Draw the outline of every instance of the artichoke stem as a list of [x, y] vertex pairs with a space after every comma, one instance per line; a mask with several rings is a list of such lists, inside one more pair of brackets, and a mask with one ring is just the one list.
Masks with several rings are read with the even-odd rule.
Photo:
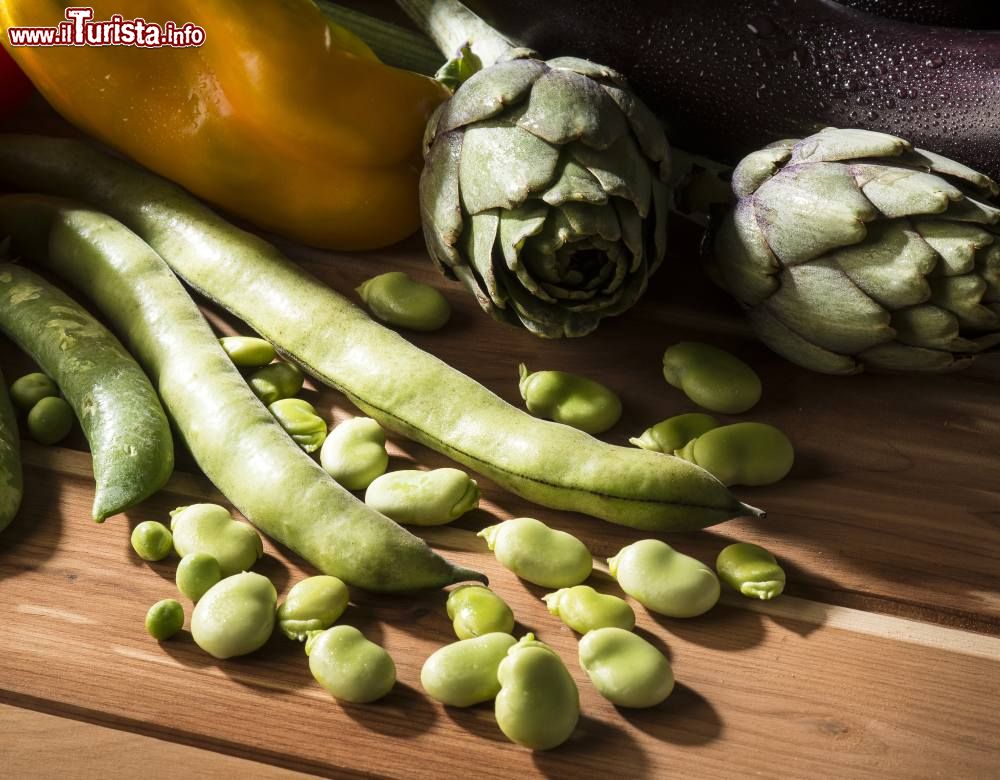
[[480, 60], [484, 68], [492, 66], [506, 53], [516, 47], [512, 43], [457, 0], [397, 0], [397, 5], [410, 16], [417, 25], [429, 35], [446, 57], [454, 57], [466, 44], [470, 45], [473, 52]]

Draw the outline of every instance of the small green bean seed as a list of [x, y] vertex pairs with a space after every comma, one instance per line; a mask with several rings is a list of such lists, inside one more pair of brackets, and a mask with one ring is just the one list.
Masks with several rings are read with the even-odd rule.
[[794, 461], [794, 449], [787, 436], [774, 426], [753, 422], [744, 422], [712, 429], [674, 453], [704, 468], [727, 486], [736, 485], [758, 486], [771, 484], [784, 478], [792, 468]]
[[376, 318], [389, 324], [420, 331], [431, 331], [439, 329], [445, 325], [450, 317], [450, 306], [442, 294], [435, 288], [412, 279], [405, 272], [396, 271], [385, 273], [369, 279], [357, 288], [357, 292]]
[[365, 503], [399, 523], [406, 525], [431, 526], [446, 524], [455, 520], [478, 506], [480, 495], [477, 483], [464, 472], [453, 468], [440, 468], [430, 471], [404, 470], [387, 473], [376, 478], [368, 487], [365, 494]]
[[59, 396], [59, 389], [53, 380], [43, 373], [36, 372], [25, 375], [14, 381], [10, 387], [9, 395], [15, 407], [26, 413], [32, 409], [43, 398]]
[[337, 577], [326, 575], [318, 575], [301, 580], [291, 588], [285, 600], [279, 608], [277, 616], [282, 632], [291, 639], [302, 641], [306, 639], [309, 632], [322, 631], [332, 626], [340, 617], [346, 609], [349, 599], [348, 587]]
[[712, 416], [702, 413], [689, 413], [672, 417], [662, 421], [644, 431], [639, 438], [630, 438], [630, 443], [640, 448], [668, 454], [672, 454], [703, 434], [719, 425], [718, 421]]
[[659, 704], [669, 696], [674, 686], [674, 678], [669, 661], [658, 649], [640, 636], [620, 628], [606, 627], [589, 632], [581, 638], [578, 650], [580, 664], [600, 694], [618, 706], [632, 708], [647, 708]]
[[461, 707], [466, 707], [494, 699], [499, 692], [501, 687], [497, 677], [498, 667], [517, 640], [508, 633], [494, 632], [448, 644], [437, 650], [425, 662], [421, 671], [421, 684], [425, 691], [433, 698], [447, 705]]
[[173, 550], [173, 539], [170, 530], [161, 523], [154, 521], [145, 521], [140, 523], [133, 529], [130, 539], [133, 548], [140, 558], [147, 561], [160, 561], [167, 557]]
[[500, 563], [523, 579], [540, 586], [551, 588], [568, 587], [582, 583], [591, 574], [593, 562], [590, 552], [580, 540], [566, 532], [550, 528], [536, 519], [523, 517], [508, 520], [480, 531], [477, 535], [484, 538]]
[[507, 634], [512, 633], [515, 622], [513, 612], [500, 596], [480, 583], [470, 583], [459, 586], [450, 592], [446, 604], [446, 613], [453, 623], [454, 630], [458, 639], [468, 639], [496, 632]]
[[297, 367], [288, 363], [272, 363], [255, 370], [248, 379], [249, 386], [261, 401], [268, 406], [279, 400], [295, 396], [301, 389], [303, 385], [303, 374]]
[[707, 344], [696, 342], [681, 342], [666, 350], [663, 357], [663, 374], [669, 384], [682, 390], [689, 399], [700, 406], [719, 413], [737, 414], [747, 411], [759, 401], [761, 394], [761, 382], [756, 373], [745, 363], [728, 352]]
[[213, 504], [197, 504], [172, 510], [171, 515], [171, 526], [176, 551], [181, 557], [197, 552], [207, 553], [218, 561], [223, 578], [250, 569], [263, 554], [262, 541], [255, 529], [247, 523], [235, 520], [224, 507]]
[[519, 390], [529, 412], [533, 415], [565, 424], [591, 434], [601, 433], [612, 427], [620, 418], [622, 411], [621, 401], [615, 393], [606, 387], [590, 379], [566, 372], [549, 370], [530, 373], [525, 364], [520, 364], [519, 369]]
[[284, 398], [269, 405], [268, 409], [294, 441], [307, 453], [312, 453], [321, 447], [327, 435], [327, 424], [318, 414], [315, 408], [305, 400], [297, 398]]
[[323, 445], [320, 456], [320, 461], [323, 468], [335, 481], [348, 490], [364, 490], [378, 477], [385, 473], [388, 463], [388, 454], [385, 447], [385, 432], [375, 420], [365, 417], [357, 417], [345, 421], [333, 428]]
[[736, 543], [728, 546], [719, 553], [716, 562], [716, 568], [720, 579], [745, 596], [765, 600], [771, 599], [781, 594], [785, 588], [786, 577], [785, 573], [772, 554], [760, 546], [748, 543]]
[[395, 664], [386, 650], [365, 638], [356, 627], [345, 625], [338, 625], [312, 636], [306, 646], [310, 670], [317, 682], [336, 698], [355, 703], [368, 703], [385, 696], [395, 684], [396, 678]]
[[276, 349], [267, 341], [258, 337], [236, 336], [228, 336], [220, 339], [220, 343], [224, 350], [236, 366], [242, 368], [259, 368], [269, 364], [276, 358]]
[[590, 586], [580, 585], [569, 588], [564, 588], [542, 597], [550, 613], [560, 618], [563, 623], [578, 633], [585, 634], [596, 629], [606, 627], [615, 627], [627, 630], [633, 629], [635, 624], [635, 615], [630, 605], [619, 597], [598, 592]]
[[566, 741], [574, 730], [579, 718], [579, 690], [560, 657], [549, 646], [537, 641], [530, 632], [509, 649], [507, 655], [499, 665], [497, 675], [501, 688], [495, 703], [496, 721], [501, 730], [511, 741], [534, 750], [544, 750], [556, 747]]
[[209, 589], [195, 606], [191, 621], [191, 633], [196, 644], [215, 658], [224, 659], [253, 652], [265, 644], [272, 633], [275, 621], [277, 596], [274, 586], [267, 578], [257, 573], [244, 572], [223, 579]]
[[60, 397], [47, 397], [40, 400], [29, 412], [27, 418], [27, 429], [30, 436], [36, 441], [45, 445], [54, 445], [66, 437], [72, 429], [75, 418], [73, 411], [67, 401]]
[[175, 582], [179, 591], [193, 602], [198, 602], [208, 590], [222, 580], [222, 573], [218, 561], [211, 555], [201, 552], [195, 552], [182, 557], [175, 572]]
[[174, 599], [164, 599], [151, 606], [147, 612], [145, 619], [145, 627], [150, 636], [159, 641], [167, 640], [181, 630], [184, 620], [184, 613], [182, 605]]
[[671, 617], [692, 617], [702, 614], [716, 604], [720, 594], [720, 585], [715, 573], [707, 566], [693, 558], [678, 552], [664, 542], [654, 539], [644, 539], [625, 547], [615, 556], [608, 559], [609, 571], [625, 592], [652, 611]]

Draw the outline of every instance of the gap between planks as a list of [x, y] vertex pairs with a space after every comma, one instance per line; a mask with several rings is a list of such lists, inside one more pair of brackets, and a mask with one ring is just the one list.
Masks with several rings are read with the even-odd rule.
[[[784, 595], [774, 601], [754, 601], [726, 592], [720, 602], [730, 607], [752, 611], [775, 618], [791, 620], [956, 653], [1000, 661], [1000, 638], [900, 617], [875, 613]], [[88, 479], [92, 478], [92, 462], [89, 453], [58, 447], [47, 447], [22, 441], [22, 457], [25, 464], [57, 473]], [[208, 501], [230, 503], [205, 477], [175, 471], [163, 490]], [[482, 547], [473, 532], [454, 528], [439, 527], [422, 529], [420, 535], [429, 542], [468, 552], [482, 552]], [[604, 560], [595, 559], [595, 568], [601, 577], [610, 578]]]

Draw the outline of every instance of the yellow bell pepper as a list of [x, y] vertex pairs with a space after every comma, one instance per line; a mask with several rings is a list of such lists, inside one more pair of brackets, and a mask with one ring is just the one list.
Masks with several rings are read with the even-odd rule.
[[54, 26], [65, 20], [65, 9], [78, 3], [53, 0], [3, 0], [0, 4], [3, 43], [49, 102], [77, 127], [218, 206], [265, 229], [319, 247], [350, 250], [382, 247], [413, 233], [419, 225], [418, 194], [422, 134], [429, 114], [449, 93], [432, 79], [382, 64], [358, 38], [328, 21], [310, 0], [89, 0], [96, 22], [116, 15], [158, 23], [195, 24], [205, 28], [205, 44], [189, 48], [145, 48], [130, 46], [10, 47], [6, 31], [12, 26]]

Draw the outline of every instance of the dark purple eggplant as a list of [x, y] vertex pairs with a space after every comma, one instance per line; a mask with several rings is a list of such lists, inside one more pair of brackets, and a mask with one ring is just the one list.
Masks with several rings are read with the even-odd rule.
[[882, 130], [963, 162], [996, 178], [1000, 176], [1000, 32], [964, 31], [951, 28], [919, 26], [869, 15], [828, 0], [633, 0], [470, 0], [469, 5], [508, 37], [548, 55], [578, 55], [613, 67], [626, 74], [638, 94], [666, 120], [671, 140], [682, 148], [725, 162], [735, 162], [745, 154], [781, 138], [806, 136], [827, 125]]
[[842, 4], [880, 16], [914, 23], [972, 29], [1000, 29], [1000, 6], [993, 0], [836, 0]]

